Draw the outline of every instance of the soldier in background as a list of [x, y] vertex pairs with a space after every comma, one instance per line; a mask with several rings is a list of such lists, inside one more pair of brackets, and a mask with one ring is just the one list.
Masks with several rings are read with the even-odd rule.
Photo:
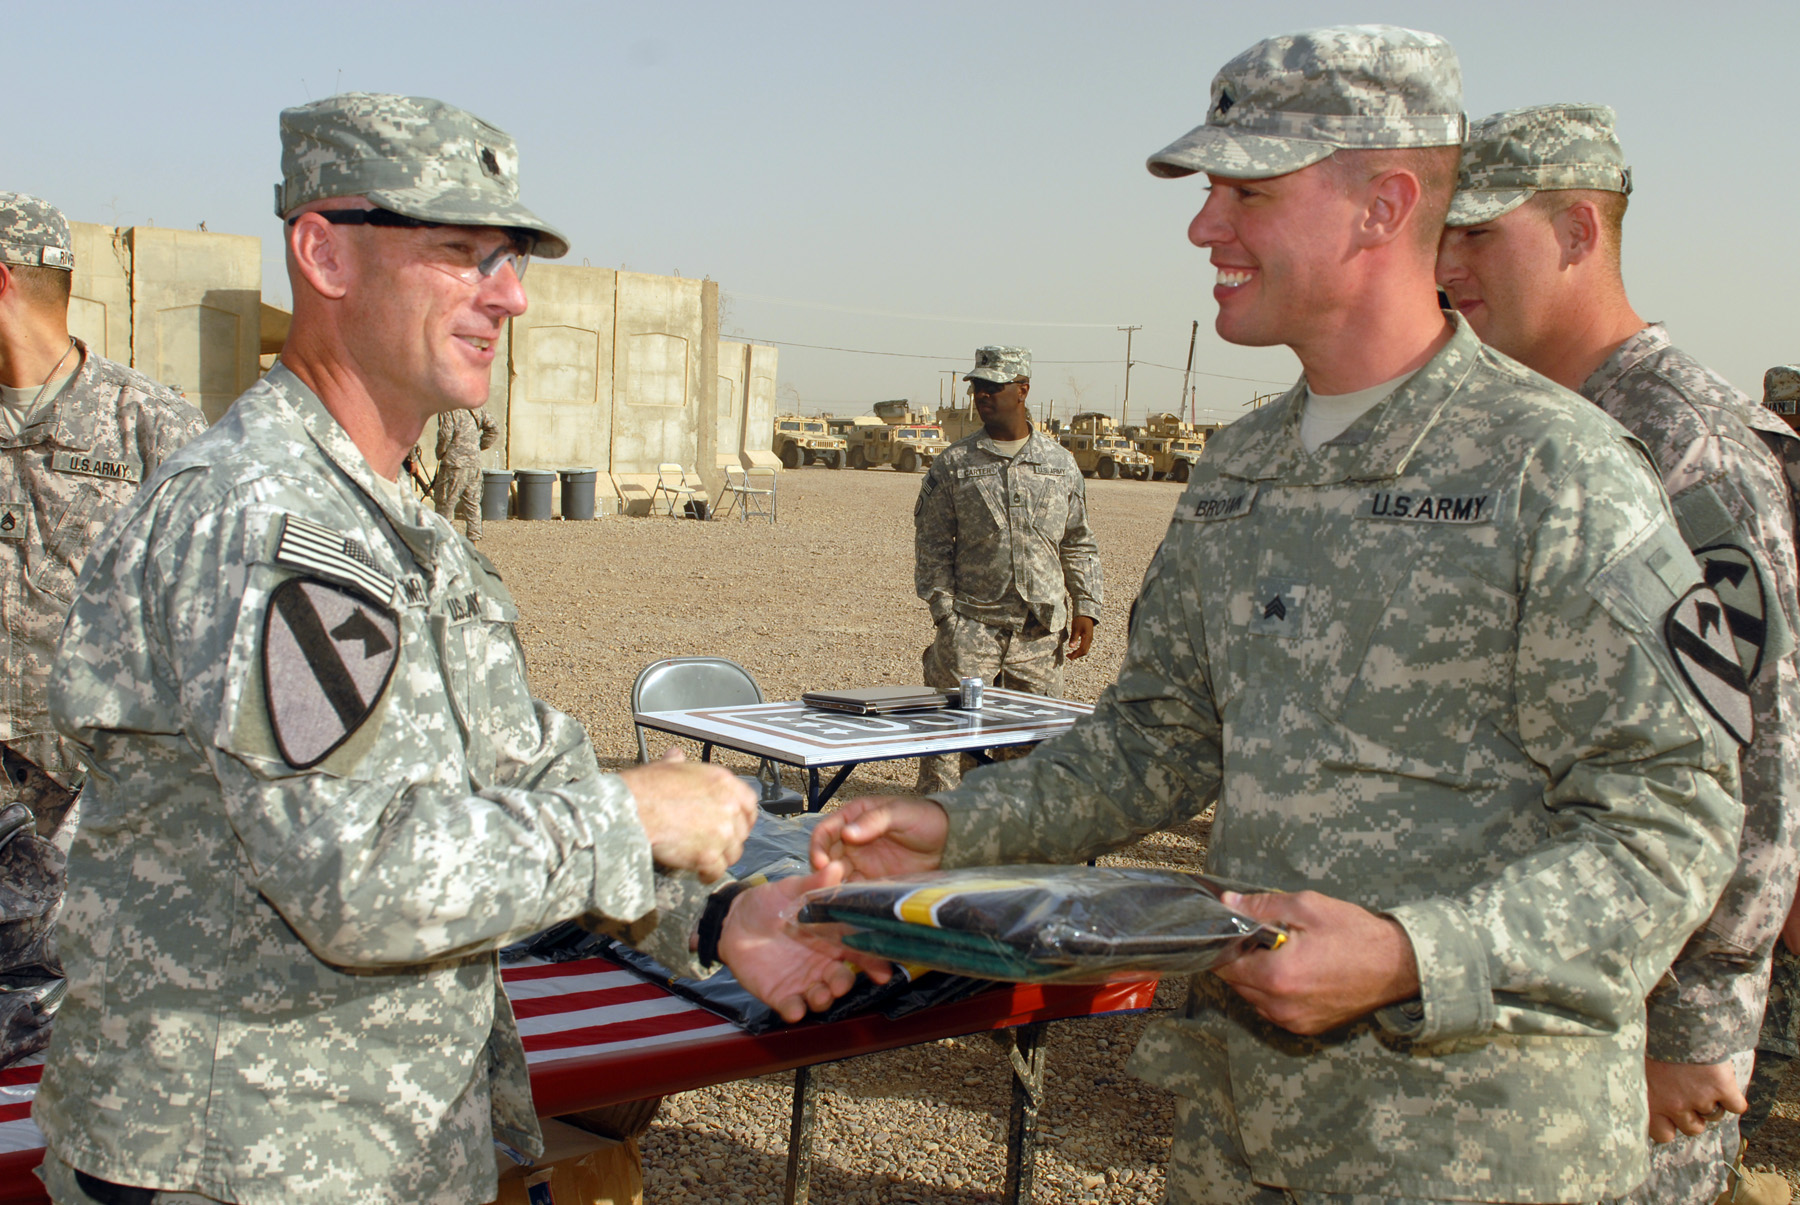
[[605, 775], [581, 726], [530, 695], [511, 597], [490, 564], [397, 481], [403, 456], [435, 412], [479, 407], [488, 396], [494, 339], [527, 304], [521, 281], [529, 254], [564, 255], [567, 240], [519, 203], [513, 140], [468, 112], [425, 98], [348, 93], [282, 112], [281, 215], [295, 316], [281, 359], [208, 431], [155, 472], [96, 549], [58, 649], [51, 712], [89, 768], [60, 936], [69, 986], [32, 1114], [49, 1145], [41, 1173], [58, 1205], [148, 1200], [161, 1193], [299, 1205], [382, 1200], [467, 1205], [496, 1195], [495, 1141], [533, 1157], [543, 1152], [520, 1038], [494, 953], [507, 942], [576, 916], [621, 933], [682, 974], [701, 974], [721, 960], [792, 1020], [848, 989], [853, 971], [780, 935], [777, 912], [804, 883], [706, 889], [734, 858], [757, 812], [751, 791], [721, 767], [666, 762]]
[[1351, 26], [1272, 38], [1235, 57], [1214, 79], [1205, 123], [1150, 159], [1157, 175], [1206, 173], [1211, 189], [1187, 236], [1211, 254], [1219, 335], [1238, 345], [1291, 347], [1305, 374], [1287, 394], [1213, 435], [1143, 580], [1119, 677], [1088, 716], [1023, 759], [977, 770], [947, 796], [852, 800], [815, 829], [814, 860], [863, 874], [1013, 862], [1078, 862], [1215, 807], [1207, 869], [1246, 886], [1224, 894], [1232, 907], [1287, 928], [1290, 940], [1192, 979], [1183, 1014], [1148, 1026], [1131, 1067], [1177, 1097], [1167, 1192], [1171, 1205], [1289, 1205], [1293, 1202], [1592, 1201], [1629, 1190], [1645, 1176], [1644, 993], [1711, 908], [1730, 869], [1743, 809], [1734, 796], [1737, 747], [1710, 707], [1747, 726], [1749, 705], [1734, 647], [1638, 442], [1597, 408], [1501, 356], [1437, 306], [1431, 276], [1464, 135], [1459, 64], [1443, 38], [1389, 26]]
[[479, 541], [482, 537], [482, 470], [479, 453], [494, 445], [500, 431], [484, 405], [474, 410], [452, 410], [439, 415], [436, 450], [439, 466], [435, 484], [437, 512], [447, 520], [464, 519], [468, 540]]
[[[1054, 697], [1061, 694], [1063, 661], [1088, 654], [1103, 601], [1103, 576], [1097, 546], [1087, 521], [1084, 477], [1069, 452], [1031, 423], [1026, 409], [1031, 369], [1029, 349], [991, 346], [977, 349], [975, 366], [967, 376], [984, 429], [957, 442], [936, 458], [923, 480], [915, 509], [915, 587], [928, 606], [937, 631], [922, 657], [926, 685], [954, 689], [963, 676], [979, 677], [991, 685]], [[920, 794], [952, 788], [961, 777], [956, 756], [922, 757], [917, 788]]]
[[61, 966], [50, 937], [62, 894], [64, 862], [77, 819], [76, 798], [84, 771], [50, 722], [47, 699], [54, 648], [90, 548], [115, 511], [130, 499], [145, 475], [204, 428], [203, 415], [151, 379], [96, 354], [67, 330], [74, 257], [69, 225], [61, 212], [36, 196], [0, 192], [0, 603], [0, 765], [0, 890], [0, 987], [0, 1067], [44, 1046]]
[[1560, 103], [1512, 110], [1486, 117], [1471, 130], [1438, 259], [1437, 282], [1486, 343], [1595, 403], [1646, 443], [1657, 466], [1684, 540], [1721, 596], [1749, 681], [1755, 728], [1740, 758], [1745, 813], [1735, 871], [1716, 906], [1648, 999], [1647, 1069], [1652, 1175], [1627, 1199], [1647, 1205], [1709, 1205], [1730, 1187], [1725, 1170], [1738, 1167], [1737, 1202], [1788, 1201], [1785, 1179], [1742, 1171], [1737, 1123], [1763, 1013], [1772, 951], [1792, 903], [1800, 854], [1800, 677], [1796, 667], [1797, 600], [1793, 509], [1777, 446], [1794, 456], [1800, 440], [1789, 426], [1672, 344], [1663, 326], [1640, 319], [1628, 300], [1621, 272], [1622, 224], [1632, 183], [1608, 107]]

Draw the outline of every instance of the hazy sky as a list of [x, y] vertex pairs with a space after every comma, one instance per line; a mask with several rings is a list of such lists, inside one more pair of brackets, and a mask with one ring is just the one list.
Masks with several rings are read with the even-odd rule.
[[782, 391], [808, 411], [856, 412], [874, 400], [902, 396], [935, 405], [945, 369], [966, 369], [979, 343], [1026, 343], [1036, 356], [1033, 403], [1113, 408], [1124, 382], [1125, 324], [1134, 324], [1131, 413], [1176, 406], [1182, 365], [1196, 318], [1199, 405], [1221, 419], [1298, 372], [1285, 349], [1235, 349], [1212, 334], [1211, 270], [1183, 234], [1204, 185], [1151, 178], [1143, 159], [1202, 120], [1216, 68], [1261, 36], [1317, 25], [1383, 20], [1438, 31], [1458, 47], [1471, 117], [1523, 104], [1589, 100], [1613, 105], [1637, 185], [1626, 227], [1626, 281], [1639, 312], [1669, 322], [1676, 340], [1756, 397], [1765, 367], [1800, 358], [1790, 283], [1800, 278], [1792, 48], [1800, 41], [1800, 4], [1636, 3], [936, 4], [226, 4], [38, 4], [9, 9], [6, 120], [0, 124], [0, 187], [45, 195], [78, 220], [246, 233], [264, 238], [265, 295], [286, 302], [271, 188], [278, 175], [277, 110], [343, 89], [431, 94], [473, 110], [519, 140], [524, 201], [572, 237], [571, 261], [712, 278], [722, 283], [726, 331], [780, 343]]

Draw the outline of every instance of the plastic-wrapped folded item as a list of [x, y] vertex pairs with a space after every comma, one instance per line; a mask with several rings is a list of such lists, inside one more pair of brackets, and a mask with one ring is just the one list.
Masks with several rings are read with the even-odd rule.
[[[570, 920], [500, 951], [502, 963], [536, 956], [556, 963], [603, 955], [641, 977], [730, 1020], [753, 1035], [788, 1025], [781, 1016], [745, 989], [725, 967], [702, 981], [678, 976], [647, 955]], [[884, 985], [863, 977], [825, 1012], [812, 1014], [800, 1024], [837, 1020], [876, 1011], [893, 1020], [928, 1007], [953, 1002], [992, 988], [987, 980], [933, 972], [923, 967], [896, 966], [896, 974]], [[810, 873], [809, 850], [812, 827], [820, 817], [784, 818], [761, 812], [738, 861], [729, 870], [737, 880], [773, 880]]]
[[1192, 974], [1212, 968], [1255, 948], [1273, 948], [1286, 939], [1282, 931], [1232, 910], [1221, 901], [1218, 881], [1174, 871], [1115, 867], [1013, 866], [962, 869], [855, 882], [810, 892], [800, 900], [795, 919], [802, 926], [859, 951], [952, 974], [1015, 982], [1091, 983], [1161, 974]]

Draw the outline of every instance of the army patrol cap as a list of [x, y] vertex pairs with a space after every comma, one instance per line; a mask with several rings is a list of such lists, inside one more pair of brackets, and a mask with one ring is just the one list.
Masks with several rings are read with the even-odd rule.
[[568, 239], [518, 202], [518, 154], [513, 138], [468, 112], [434, 99], [386, 94], [345, 93], [281, 111], [282, 181], [275, 186], [275, 213], [284, 218], [300, 206], [320, 199], [362, 196], [378, 207], [415, 219], [451, 225], [515, 228], [534, 236], [533, 256], [555, 259], [568, 253]]
[[977, 349], [974, 368], [964, 376], [963, 380], [982, 380], [1004, 384], [1020, 379], [1029, 379], [1031, 375], [1031, 354], [1028, 348], [1020, 347], [986, 346]]
[[37, 197], [17, 192], [0, 192], [0, 262], [25, 266], [44, 267], [73, 271], [74, 257], [69, 224], [61, 211]]
[[1788, 365], [1780, 365], [1769, 369], [1764, 376], [1764, 405], [1775, 402], [1800, 402], [1800, 366]]
[[1496, 113], [1475, 123], [1463, 152], [1458, 187], [1447, 217], [1447, 226], [1462, 227], [1490, 222], [1517, 208], [1539, 191], [1588, 189], [1631, 194], [1631, 175], [1614, 130], [1615, 112], [1605, 105], [1559, 104], [1515, 109]]
[[1437, 35], [1394, 26], [1371, 25], [1324, 28], [1266, 39], [1235, 57], [1215, 76], [1205, 122], [1147, 160], [1151, 173], [1176, 178], [1203, 171], [1229, 178], [1256, 179], [1286, 174], [1319, 162], [1340, 149], [1392, 149], [1461, 145], [1466, 129], [1459, 62], [1449, 43]]

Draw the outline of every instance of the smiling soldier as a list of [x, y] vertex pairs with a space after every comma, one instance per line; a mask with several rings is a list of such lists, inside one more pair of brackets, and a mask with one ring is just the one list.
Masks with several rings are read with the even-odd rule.
[[1559, 103], [1490, 115], [1472, 130], [1438, 256], [1437, 283], [1486, 343], [1594, 402], [1645, 442], [1655, 459], [1684, 539], [1721, 595], [1750, 683], [1755, 729], [1741, 757], [1745, 817], [1735, 873], [1712, 913], [1650, 997], [1647, 1060], [1653, 1174], [1630, 1198], [1646, 1205], [1708, 1205], [1728, 1189], [1727, 1168], [1737, 1168], [1736, 1202], [1759, 1205], [1790, 1199], [1781, 1177], [1742, 1170], [1737, 1128], [1765, 1002], [1771, 956], [1794, 896], [1800, 821], [1800, 680], [1795, 663], [1796, 595], [1793, 511], [1783, 464], [1800, 458], [1800, 440], [1786, 424], [1673, 345], [1662, 325], [1644, 323], [1627, 299], [1621, 271], [1622, 225], [1632, 184], [1609, 107]]
[[662, 763], [604, 775], [581, 727], [529, 694], [512, 600], [494, 567], [396, 480], [429, 415], [483, 404], [502, 323], [524, 311], [528, 255], [564, 255], [566, 239], [519, 203], [513, 140], [464, 111], [424, 98], [349, 93], [282, 113], [283, 179], [276, 190], [296, 308], [282, 360], [212, 428], [153, 475], [97, 552], [60, 645], [52, 712], [91, 770], [61, 929], [71, 986], [33, 1113], [50, 1147], [41, 1174], [59, 1204], [210, 1200], [262, 1204], [408, 1201], [468, 1205], [496, 1195], [495, 1140], [532, 1155], [542, 1150], [519, 1038], [493, 951], [561, 919], [589, 916], [624, 924], [666, 965], [694, 970], [722, 955], [751, 988], [793, 1019], [849, 988], [850, 971], [777, 936], [774, 913], [795, 892], [779, 884], [708, 896], [693, 873], [715, 879], [735, 857], [756, 810], [749, 790], [719, 767]]
[[864, 875], [949, 865], [1083, 860], [1215, 806], [1207, 868], [1249, 887], [1228, 902], [1287, 929], [1290, 940], [1193, 979], [1184, 1012], [1147, 1028], [1133, 1067], [1177, 1096], [1167, 1198], [1180, 1205], [1342, 1205], [1433, 1201], [1588, 1202], [1630, 1189], [1645, 1176], [1644, 993], [1719, 895], [1741, 823], [1730, 729], [1748, 732], [1747, 691], [1719, 602], [1681, 541], [1641, 445], [1601, 411], [1494, 352], [1434, 303], [1433, 263], [1464, 134], [1458, 61], [1441, 37], [1388, 26], [1357, 26], [1270, 38], [1236, 57], [1214, 78], [1205, 122], [1149, 160], [1157, 176], [1206, 174], [1211, 190], [1187, 237], [1211, 254], [1219, 334], [1234, 344], [1291, 347], [1304, 375], [1286, 395], [1213, 435], [1145, 577], [1119, 678], [1083, 721], [1023, 759], [979, 770], [935, 800], [853, 800], [815, 830], [814, 858]]

